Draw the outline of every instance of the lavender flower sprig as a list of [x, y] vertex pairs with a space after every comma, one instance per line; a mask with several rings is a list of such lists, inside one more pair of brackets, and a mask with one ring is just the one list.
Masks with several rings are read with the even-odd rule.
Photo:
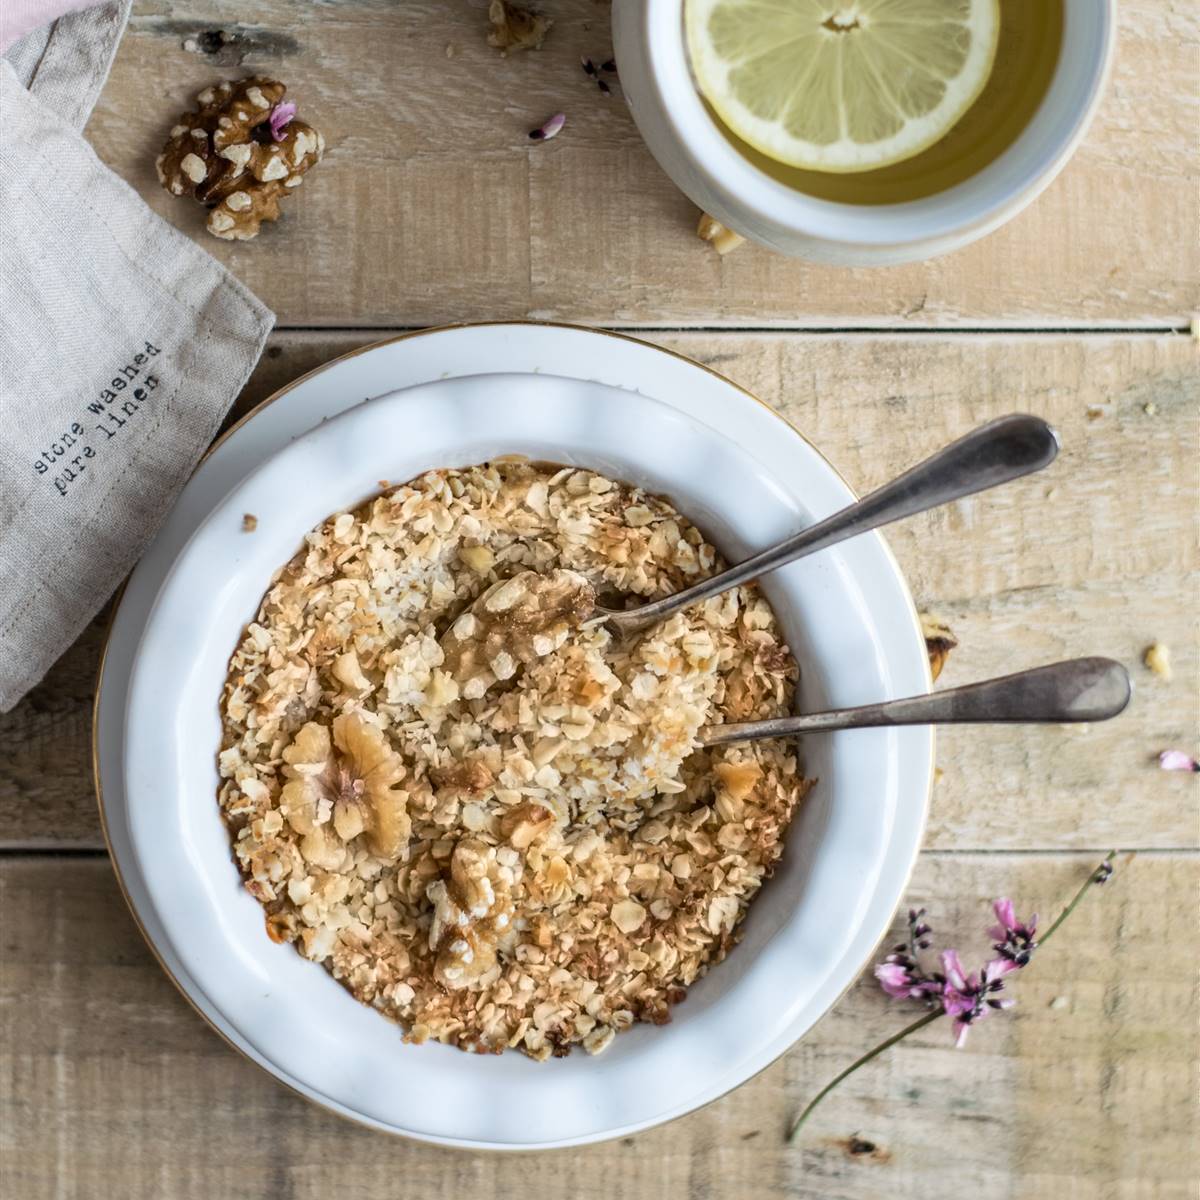
[[925, 969], [920, 954], [929, 949], [931, 929], [924, 921], [925, 909], [909, 910], [907, 941], [898, 945], [874, 971], [883, 990], [894, 999], [918, 1000], [929, 1009], [924, 1014], [861, 1056], [824, 1086], [797, 1117], [786, 1134], [790, 1142], [824, 1098], [847, 1077], [897, 1043], [942, 1016], [951, 1016], [957, 1048], [964, 1044], [969, 1028], [992, 1012], [1009, 1007], [1015, 1002], [1003, 994], [1006, 977], [1027, 967], [1037, 949], [1043, 946], [1073, 912], [1091, 887], [1104, 884], [1113, 874], [1114, 849], [1091, 873], [1051, 926], [1037, 939], [1037, 914], [1024, 923], [1018, 920], [1012, 900], [999, 898], [992, 905], [998, 923], [989, 930], [997, 957], [984, 965], [976, 975], [964, 972], [956, 950], [948, 949], [940, 954], [941, 971]]

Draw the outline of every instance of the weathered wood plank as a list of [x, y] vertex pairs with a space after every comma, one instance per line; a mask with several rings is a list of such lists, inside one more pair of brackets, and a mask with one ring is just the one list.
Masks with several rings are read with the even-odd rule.
[[[576, 1151], [513, 1157], [444, 1151], [370, 1133], [308, 1105], [229, 1049], [176, 993], [139, 939], [105, 859], [0, 860], [0, 904], [6, 917], [0, 980], [0, 1143], [6, 1194], [32, 1200], [115, 1195], [127, 1200], [323, 1199], [331, 1194], [423, 1200], [452, 1193], [492, 1198], [709, 1196], [724, 1199], [856, 1200], [879, 1196], [946, 1200], [963, 1194], [1053, 1200], [1066, 1196], [1186, 1198], [1195, 1195], [1197, 1003], [1191, 969], [1199, 946], [1195, 922], [1174, 920], [1179, 902], [1194, 895], [1200, 861], [1195, 856], [1146, 855], [1093, 896], [1014, 988], [1019, 1007], [974, 1030], [967, 1050], [952, 1050], [946, 1027], [937, 1023], [858, 1074], [827, 1102], [796, 1146], [784, 1146], [782, 1133], [794, 1112], [829, 1076], [908, 1019], [867, 980], [861, 981], [797, 1048], [753, 1081], [696, 1114], [634, 1138]], [[989, 898], [1004, 892], [1020, 898], [1020, 909], [1054, 913], [1094, 862], [1087, 855], [925, 855], [907, 899], [927, 906], [938, 936], [973, 958], [984, 951]]]
[[[264, 0], [252, 12], [232, 0], [216, 0], [186, 19], [150, 0], [140, 0], [88, 132], [100, 154], [162, 214], [204, 243], [272, 306], [284, 325], [394, 326], [522, 316], [651, 325], [1181, 325], [1200, 304], [1195, 65], [1200, 46], [1200, 9], [1166, 0], [1122, 0], [1119, 51], [1111, 89], [1092, 131], [1062, 178], [1021, 217], [983, 242], [941, 260], [882, 271], [817, 268], [749, 247], [722, 260], [693, 236], [697, 212], [652, 162], [619, 95], [606, 102], [578, 67], [581, 53], [600, 59], [609, 54], [608, 8], [591, 0], [545, 0], [557, 22], [542, 51], [502, 58], [484, 43], [486, 1], [344, 0], [310, 5]], [[285, 220], [251, 244], [220, 243], [203, 233], [199, 207], [169, 198], [156, 184], [152, 162], [175, 115], [201, 86], [253, 70], [279, 75], [329, 142], [327, 159], [288, 203]], [[568, 113], [568, 127], [553, 143], [531, 146], [526, 132], [557, 109]]]
[[[988, 418], [1021, 407], [1048, 417], [1063, 434], [1064, 451], [1050, 473], [896, 527], [888, 535], [921, 607], [942, 612], [962, 639], [942, 679], [952, 685], [1079, 653], [1106, 653], [1129, 664], [1138, 687], [1135, 704], [1119, 721], [1085, 730], [1050, 728], [944, 730], [937, 755], [944, 776], [936, 787], [927, 844], [935, 848], [1196, 846], [1195, 777], [1158, 771], [1153, 755], [1170, 744], [1194, 750], [1200, 690], [1200, 626], [1195, 451], [1200, 430], [1200, 355], [1187, 337], [1108, 336], [1064, 337], [710, 335], [659, 335], [659, 342], [714, 366], [781, 408], [861, 491], [877, 485], [947, 440]], [[101, 634], [95, 625], [35, 692], [0, 722], [0, 846], [100, 846], [90, 783], [90, 700]], [[276, 335], [237, 409], [242, 410], [301, 373], [365, 341], [364, 335]], [[1141, 651], [1157, 639], [1171, 648], [1175, 677], [1167, 683], [1141, 667]]]

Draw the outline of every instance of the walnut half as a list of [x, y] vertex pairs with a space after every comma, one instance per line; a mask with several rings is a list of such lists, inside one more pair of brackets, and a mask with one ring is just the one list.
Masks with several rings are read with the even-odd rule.
[[180, 116], [155, 163], [160, 184], [174, 196], [189, 195], [212, 209], [207, 222], [209, 232], [225, 240], [247, 240], [257, 235], [262, 222], [279, 218], [279, 200], [302, 182], [302, 175], [323, 156], [324, 138], [308, 124], [283, 116], [273, 130], [272, 116], [287, 90], [281, 82], [253, 76], [234, 84], [226, 82], [205, 89], [197, 95], [197, 110]]
[[280, 806], [290, 826], [302, 836], [301, 851], [307, 860], [322, 865], [339, 850], [336, 842], [331, 844], [331, 832], [343, 844], [365, 833], [373, 854], [394, 860], [407, 845], [412, 825], [407, 809], [408, 794], [397, 786], [406, 773], [402, 762], [382, 732], [355, 712], [335, 717], [331, 729], [312, 721], [302, 726], [283, 754], [288, 781], [281, 791]]

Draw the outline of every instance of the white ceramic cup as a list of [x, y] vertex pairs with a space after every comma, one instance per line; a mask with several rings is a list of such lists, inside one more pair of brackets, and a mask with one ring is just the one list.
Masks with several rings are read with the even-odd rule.
[[702, 210], [737, 232], [769, 248], [814, 261], [853, 266], [892, 265], [950, 252], [996, 229], [1027, 206], [1058, 174], [1083, 136], [1102, 95], [1115, 42], [1115, 0], [1064, 0], [1065, 26], [1061, 53], [1049, 89], [1033, 118], [1011, 146], [974, 176], [940, 193], [902, 204], [859, 206], [813, 198], [783, 184], [757, 168], [726, 139], [703, 104], [690, 73], [683, 30], [683, 0], [613, 0], [613, 36], [622, 87], [643, 138], [665, 172]]

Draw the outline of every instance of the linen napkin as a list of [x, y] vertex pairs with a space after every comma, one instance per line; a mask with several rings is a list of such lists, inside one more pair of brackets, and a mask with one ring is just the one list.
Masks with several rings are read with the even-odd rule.
[[79, 133], [101, 88], [128, 12], [129, 0], [121, 0], [64, 17], [17, 42], [0, 66], [0, 712], [9, 710], [73, 641], [134, 564], [257, 362], [274, 315], [213, 258], [157, 216], [98, 159]]

